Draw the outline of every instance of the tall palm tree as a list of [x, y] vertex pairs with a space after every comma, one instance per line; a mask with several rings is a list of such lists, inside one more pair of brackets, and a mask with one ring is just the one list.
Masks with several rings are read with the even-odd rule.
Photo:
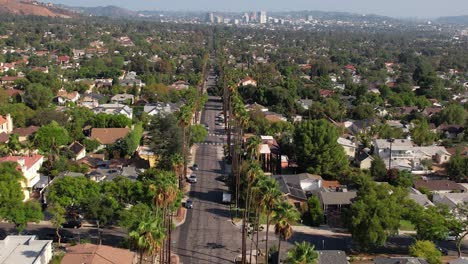
[[269, 229], [271, 222], [271, 216], [274, 209], [282, 196], [278, 183], [275, 179], [265, 176], [259, 184], [259, 190], [262, 197], [261, 202], [263, 209], [266, 214], [266, 232], [265, 255], [265, 263], [268, 263], [268, 253]]
[[161, 217], [154, 217], [147, 216], [144, 220], [139, 223], [137, 230], [130, 232], [129, 236], [140, 253], [140, 264], [143, 263], [143, 257], [146, 253], [146, 255], [153, 256], [157, 253], [160, 248], [165, 237], [164, 229], [163, 229]]
[[247, 185], [245, 196], [245, 207], [243, 215], [242, 232], [242, 254], [243, 262], [245, 262], [246, 258], [247, 226], [247, 222], [250, 217], [251, 203], [252, 203], [251, 199], [253, 195], [252, 192], [252, 185], [255, 181], [257, 177], [263, 173], [259, 165], [254, 161], [249, 161], [245, 167], [244, 175]]
[[187, 129], [191, 122], [192, 115], [192, 111], [190, 106], [189, 105], [186, 105], [182, 106], [179, 112], [178, 117], [179, 122], [178, 123], [181, 128], [182, 126], [182, 144], [183, 142], [182, 154], [184, 163], [183, 172], [183, 176], [179, 176], [179, 188], [182, 189], [184, 185], [184, 179], [183, 177], [186, 177], [187, 173], [187, 158], [188, 160], [187, 153], [188, 144]]
[[253, 136], [255, 137], [250, 138], [247, 145], [247, 150], [248, 158], [250, 158], [252, 160], [259, 160], [260, 156], [260, 147], [262, 142], [260, 137], [256, 136]]
[[273, 219], [275, 223], [275, 234], [279, 235], [278, 244], [278, 263], [280, 263], [281, 243], [282, 240], [286, 241], [293, 235], [292, 223], [298, 221], [300, 217], [300, 215], [297, 209], [285, 200], [282, 200], [274, 209], [274, 215]]
[[288, 251], [287, 256], [285, 263], [290, 264], [316, 264], [318, 261], [319, 257], [318, 252], [315, 251], [314, 246], [309, 243], [305, 241], [304, 241], [300, 243], [296, 242], [295, 247]]

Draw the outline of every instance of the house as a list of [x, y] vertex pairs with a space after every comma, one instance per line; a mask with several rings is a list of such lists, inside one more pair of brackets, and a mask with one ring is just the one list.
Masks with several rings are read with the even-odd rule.
[[349, 208], [353, 201], [357, 195], [357, 191], [345, 191], [337, 192], [323, 191], [319, 191], [318, 195], [323, 211], [326, 217], [326, 222], [331, 226], [342, 226], [341, 214], [343, 209]]
[[68, 56], [58, 56], [56, 60], [58, 64], [59, 63], [61, 65], [68, 64], [70, 61], [70, 57]]
[[426, 189], [430, 191], [435, 194], [436, 193], [443, 193], [458, 192], [462, 192], [466, 191], [462, 186], [453, 181], [447, 180], [434, 180], [422, 179], [420, 180], [416, 180], [414, 183], [414, 188], [419, 189]]
[[102, 104], [97, 107], [93, 108], [93, 112], [97, 114], [102, 113], [114, 115], [116, 115], [120, 114], [125, 116], [130, 119], [134, 118], [133, 117], [133, 109], [126, 105], [114, 104]]
[[105, 245], [97, 245], [86, 243], [73, 246], [67, 247], [66, 252], [61, 262], [61, 263], [66, 264], [93, 264], [116, 263], [126, 263], [130, 264], [137, 263], [138, 259], [135, 253], [126, 249], [117, 248]]
[[119, 140], [125, 137], [130, 133], [130, 129], [128, 128], [94, 128], [91, 130], [91, 134], [90, 139], [99, 141], [102, 145], [110, 145], [115, 143]]
[[256, 88], [257, 84], [257, 81], [250, 77], [247, 77], [245, 78], [239, 82], [239, 86], [249, 86], [247, 85], [255, 86]]
[[122, 104], [133, 105], [134, 103], [135, 96], [131, 94], [116, 94], [111, 98], [111, 102], [115, 104]]
[[140, 88], [145, 86], [145, 82], [144, 84], [140, 79], [137, 79], [137, 75], [136, 72], [131, 71], [126, 74], [124, 78], [119, 80], [119, 84], [122, 86], [131, 87], [135, 87], [133, 86]]
[[270, 111], [265, 111], [267, 112], [263, 112], [266, 119], [271, 122], [282, 122], [280, 121], [286, 122], [287, 120], [288, 119], [281, 114]]
[[29, 156], [14, 156], [0, 157], [0, 163], [7, 162], [14, 162], [18, 164], [18, 170], [22, 171], [25, 180], [20, 182], [23, 189], [24, 201], [28, 200], [30, 198], [30, 194], [31, 190], [40, 179], [39, 171], [44, 161], [43, 155], [34, 154]]
[[358, 152], [358, 153], [355, 158], [355, 165], [357, 165], [361, 170], [370, 169], [372, 162], [375, 159], [370, 155], [368, 153], [368, 148], [367, 151], [363, 150]]
[[376, 257], [374, 261], [375, 264], [429, 264], [427, 261], [421, 258], [411, 257]]
[[155, 116], [160, 114], [163, 115], [170, 114], [175, 112], [179, 110], [179, 108], [176, 104], [168, 103], [161, 103], [157, 102], [159, 103], [150, 104], [146, 104], [144, 107], [143, 111], [149, 115], [150, 116]]
[[38, 131], [39, 127], [37, 126], [28, 126], [30, 127], [21, 128], [17, 128], [13, 129], [12, 134], [17, 134], [19, 137], [19, 142], [22, 143], [27, 141]]
[[440, 133], [446, 137], [446, 138], [453, 139], [457, 138], [461, 135], [463, 135], [464, 129], [464, 127], [459, 125], [455, 125], [441, 124], [436, 129], [436, 131]]
[[104, 99], [105, 98], [104, 95], [94, 93], [90, 93], [88, 94], [84, 94], [80, 101], [80, 105], [91, 109], [98, 107], [100, 103], [100, 101]]
[[323, 250], [317, 252], [319, 256], [318, 263], [319, 264], [332, 264], [330, 263], [337, 264], [347, 264], [349, 263], [345, 252], [340, 250]]
[[320, 96], [325, 98], [328, 97], [332, 96], [334, 93], [334, 91], [325, 89], [320, 89], [319, 92]]
[[75, 141], [68, 147], [70, 151], [74, 154], [74, 160], [77, 161], [83, 159], [86, 155], [86, 149], [83, 145], [76, 141]]
[[280, 169], [281, 163], [281, 155], [279, 145], [276, 140], [272, 136], [268, 136], [262, 135], [261, 140], [262, 142], [260, 146], [260, 162], [262, 169], [266, 172], [271, 172], [273, 173]]
[[6, 114], [5, 116], [0, 115], [0, 134], [4, 133], [6, 134], [10, 134], [13, 130], [13, 122], [12, 118], [10, 114]]
[[349, 159], [354, 159], [356, 155], [357, 144], [351, 140], [350, 140], [346, 138], [340, 137], [337, 140], [338, 144], [340, 144], [343, 148], [345, 152]]
[[25, 264], [48, 264], [51, 260], [53, 255], [52, 250], [52, 240], [37, 240], [35, 236], [22, 236], [8, 235], [4, 240], [0, 240], [0, 263], [9, 264], [9, 263], [14, 264], [18, 263]]
[[264, 113], [270, 111], [266, 107], [255, 102], [256, 103], [251, 104], [247, 104], [245, 105], [245, 109], [248, 111], [259, 111]]
[[409, 189], [408, 198], [412, 200], [416, 203], [426, 208], [432, 206], [434, 206], [434, 204], [429, 200], [427, 195], [423, 194], [418, 190], [414, 188], [410, 187], [409, 186], [408, 191]]
[[61, 89], [57, 92], [57, 95], [56, 99], [59, 105], [63, 105], [68, 102], [76, 103], [79, 99], [80, 98], [80, 94], [76, 91], [69, 92], [65, 91], [67, 90]]
[[428, 117], [432, 117], [433, 115], [438, 113], [442, 111], [442, 108], [440, 107], [426, 107], [421, 113], [426, 116]]
[[14, 76], [5, 76], [1, 78], [1, 84], [4, 85], [10, 84], [14, 84], [15, 81], [19, 79], [20, 79], [20, 77]]
[[275, 175], [271, 176], [278, 182], [281, 192], [286, 196], [289, 202], [295, 206], [300, 209], [304, 203], [306, 203], [309, 196], [314, 192], [318, 191], [322, 188], [322, 184], [323, 180], [321, 176], [317, 175], [313, 175], [308, 173], [300, 173], [302, 174], [284, 175]]
[[312, 105], [313, 104], [313, 100], [311, 99], [300, 99], [296, 101], [298, 105], [299, 104], [304, 110], [309, 110], [309, 109]]
[[457, 205], [465, 203], [468, 203], [468, 192], [465, 192], [461, 193], [437, 193], [433, 195], [433, 199], [434, 203], [447, 205], [450, 209], [454, 209]]
[[185, 90], [189, 88], [190, 84], [188, 82], [181, 80], [177, 80], [179, 81], [174, 82], [170, 87], [176, 90]]

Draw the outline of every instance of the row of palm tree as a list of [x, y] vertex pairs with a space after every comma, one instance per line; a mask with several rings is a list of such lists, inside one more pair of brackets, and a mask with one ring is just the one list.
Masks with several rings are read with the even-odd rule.
[[[159, 258], [159, 263], [171, 263], [171, 236], [173, 228], [173, 214], [180, 206], [180, 202], [182, 197], [182, 193], [179, 189], [178, 184], [178, 179], [175, 173], [167, 171], [160, 171], [151, 169], [144, 173], [149, 183], [149, 189], [154, 195], [152, 201], [154, 210], [146, 213], [140, 217], [140, 222], [136, 230], [132, 230], [129, 234], [131, 240], [140, 253], [140, 263], [142, 263], [145, 255], [151, 256], [153, 264], [158, 256]], [[180, 166], [177, 167], [180, 171]]]

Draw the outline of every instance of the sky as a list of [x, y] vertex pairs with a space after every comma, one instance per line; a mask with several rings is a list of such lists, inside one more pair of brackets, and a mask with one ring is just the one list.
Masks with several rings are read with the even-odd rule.
[[468, 15], [468, 0], [133, 0], [131, 1], [125, 0], [52, 0], [53, 3], [58, 3], [73, 6], [97, 6], [114, 5], [133, 10], [187, 11], [252, 11], [256, 10], [275, 11], [294, 11], [305, 10], [338, 11], [362, 14], [375, 14], [396, 17], [413, 17], [426, 18], [443, 16], [464, 15]]

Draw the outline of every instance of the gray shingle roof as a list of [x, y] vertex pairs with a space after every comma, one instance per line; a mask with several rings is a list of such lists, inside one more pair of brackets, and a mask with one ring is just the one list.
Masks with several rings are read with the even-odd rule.
[[353, 199], [357, 196], [357, 192], [353, 191], [348, 191], [350, 192], [320, 192], [319, 194], [319, 198], [324, 205], [340, 205], [351, 204]]

